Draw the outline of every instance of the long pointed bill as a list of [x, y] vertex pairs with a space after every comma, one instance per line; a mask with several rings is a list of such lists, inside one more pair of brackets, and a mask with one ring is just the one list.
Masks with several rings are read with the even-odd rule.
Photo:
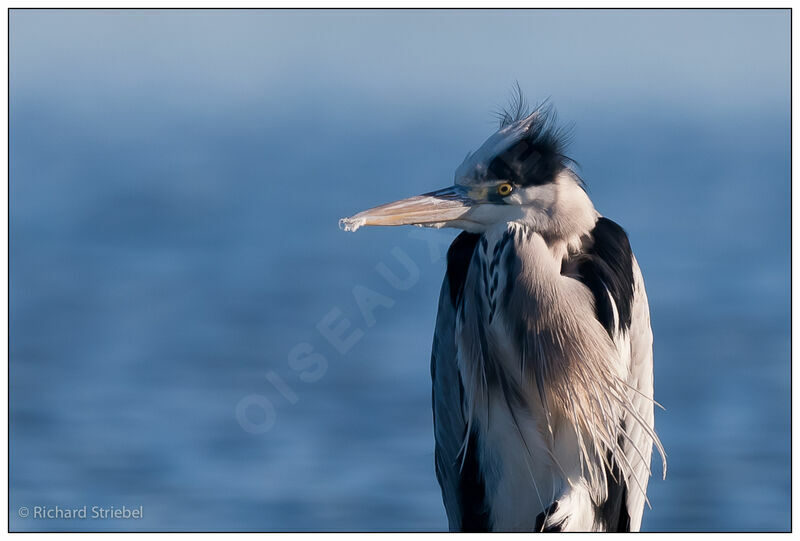
[[466, 195], [466, 190], [460, 186], [453, 186], [437, 191], [393, 202], [366, 210], [348, 218], [340, 219], [339, 226], [346, 231], [355, 231], [362, 226], [387, 226], [410, 225], [433, 227], [442, 227], [464, 216], [475, 202]]

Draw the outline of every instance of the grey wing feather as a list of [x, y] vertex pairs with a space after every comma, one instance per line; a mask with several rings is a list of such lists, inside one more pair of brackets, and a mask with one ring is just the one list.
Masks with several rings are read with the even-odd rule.
[[[653, 337], [651, 329], [649, 307], [643, 279], [638, 263], [634, 258], [633, 266], [634, 288], [631, 323], [629, 331], [630, 352], [628, 384], [637, 391], [632, 391], [632, 400], [642, 419], [652, 427], [654, 422], [653, 381]], [[631, 530], [638, 531], [641, 523], [644, 505], [646, 501], [645, 494], [650, 473], [650, 464], [653, 444], [658, 442], [653, 442], [651, 437], [643, 429], [639, 423], [631, 421], [625, 423], [629, 438], [623, 447], [626, 455], [634, 466], [633, 471], [639, 483], [631, 482], [627, 494], [627, 505], [630, 516]]]
[[455, 322], [456, 312], [451, 301], [448, 276], [445, 276], [440, 295], [438, 313], [432, 351], [431, 368], [433, 388], [432, 393], [435, 441], [435, 461], [436, 473], [441, 489], [451, 531], [457, 531], [461, 525], [459, 488], [460, 476], [460, 452], [464, 439], [466, 424], [462, 408], [462, 389], [458, 367], [455, 339]]

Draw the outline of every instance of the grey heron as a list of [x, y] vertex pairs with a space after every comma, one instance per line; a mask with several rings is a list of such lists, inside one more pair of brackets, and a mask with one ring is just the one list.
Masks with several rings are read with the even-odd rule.
[[654, 429], [653, 362], [649, 307], [642, 275], [623, 228], [597, 212], [565, 151], [564, 131], [557, 127], [552, 108], [546, 105], [529, 111], [520, 92], [510, 110], [501, 112], [500, 128], [456, 169], [454, 186], [372, 208], [340, 221], [343, 228], [409, 225], [462, 229], [448, 250], [446, 275], [441, 288], [431, 362], [435, 443], [435, 466], [451, 531], [637, 531], [641, 526], [654, 444], [661, 454], [664, 476], [666, 465], [663, 449]]

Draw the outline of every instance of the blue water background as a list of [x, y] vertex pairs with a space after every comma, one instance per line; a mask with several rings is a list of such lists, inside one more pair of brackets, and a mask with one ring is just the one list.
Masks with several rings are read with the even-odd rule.
[[[10, 526], [17, 530], [444, 530], [446, 520], [434, 474], [429, 379], [429, 355], [446, 243], [456, 232], [407, 228], [341, 232], [336, 220], [372, 205], [449, 185], [456, 166], [496, 128], [491, 111], [505, 103], [516, 80], [534, 102], [551, 96], [563, 122], [574, 125], [571, 149], [598, 210], [626, 227], [647, 281], [655, 340], [657, 427], [668, 453], [669, 476], [651, 481], [644, 530], [787, 530], [790, 526], [790, 146], [789, 11], [13, 11], [10, 17]], [[48, 520], [19, 517], [19, 507], [143, 506], [141, 520]], [[327, 314], [356, 334], [353, 346], [341, 354], [316, 328]], [[353, 287], [365, 286], [392, 299], [368, 322], [353, 299]], [[299, 343], [325, 358], [326, 369], [302, 375], [288, 359]], [[383, 279], [378, 264], [405, 276], [398, 254], [412, 261], [419, 274], [400, 291]]]

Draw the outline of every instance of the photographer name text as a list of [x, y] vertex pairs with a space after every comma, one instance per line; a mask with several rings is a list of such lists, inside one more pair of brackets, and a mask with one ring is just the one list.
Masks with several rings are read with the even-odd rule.
[[86, 505], [77, 507], [62, 507], [57, 505], [55, 506], [43, 506], [19, 507], [18, 514], [21, 518], [44, 519], [139, 519], [143, 518], [143, 507], [113, 506], [90, 506]]

